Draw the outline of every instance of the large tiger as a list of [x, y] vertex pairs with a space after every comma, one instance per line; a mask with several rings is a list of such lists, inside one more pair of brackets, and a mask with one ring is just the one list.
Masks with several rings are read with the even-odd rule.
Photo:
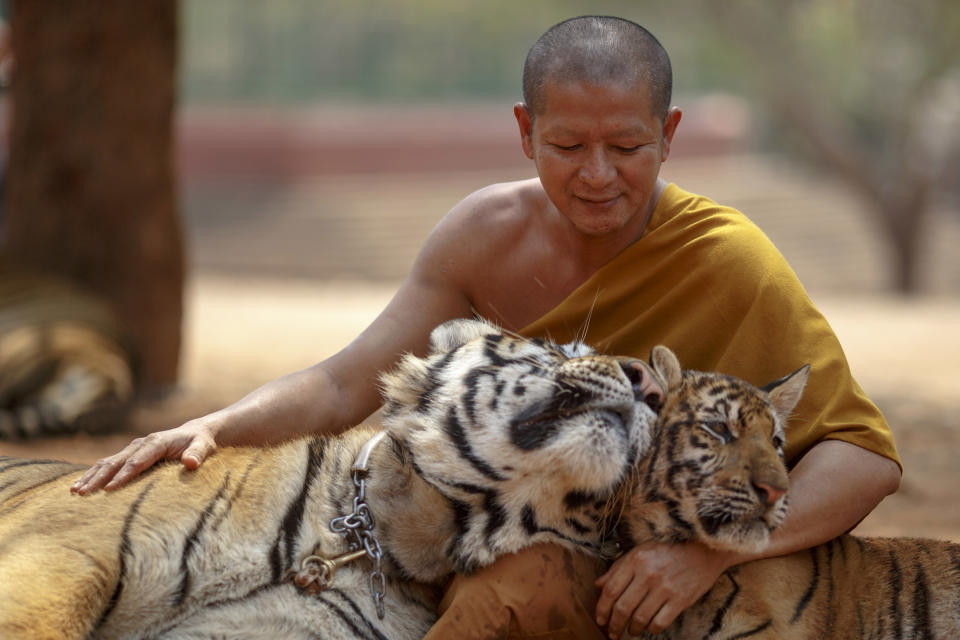
[[104, 432], [122, 427], [134, 398], [136, 381], [134, 350], [128, 336], [102, 301], [66, 282], [20, 269], [0, 260], [0, 440], [53, 435], [79, 431]]
[[[502, 555], [539, 542], [556, 542], [591, 554], [607, 554], [603, 536], [608, 503], [630, 475], [639, 452], [647, 446], [656, 413], [643, 400], [650, 371], [634, 360], [597, 355], [580, 343], [562, 345], [514, 337], [480, 321], [453, 321], [434, 329], [428, 357], [405, 356], [395, 370], [383, 376], [385, 437], [375, 439], [376, 428], [356, 428], [339, 436], [306, 438], [270, 448], [223, 448], [193, 472], [174, 464], [160, 465], [114, 493], [75, 497], [67, 490], [83, 467], [55, 461], [0, 460], [0, 638], [420, 638], [435, 619], [436, 585], [454, 571], [471, 571]], [[331, 582], [321, 559], [340, 558]], [[364, 546], [351, 555], [350, 541]]]
[[[667, 386], [664, 401], [650, 450], [641, 459], [624, 521], [632, 542], [696, 540], [716, 548], [752, 551], [766, 547], [771, 531], [782, 522], [786, 509], [787, 474], [781, 449], [784, 439], [782, 424], [800, 396], [807, 374], [806, 368], [762, 389], [720, 374], [681, 370], [675, 355], [659, 346], [653, 351], [652, 364]], [[942, 541], [903, 538], [873, 539], [845, 535], [809, 550], [744, 564], [727, 571], [704, 597], [682, 614], [662, 635], [642, 637], [691, 640], [746, 638], [753, 640], [938, 639], [960, 639], [960, 545]]]

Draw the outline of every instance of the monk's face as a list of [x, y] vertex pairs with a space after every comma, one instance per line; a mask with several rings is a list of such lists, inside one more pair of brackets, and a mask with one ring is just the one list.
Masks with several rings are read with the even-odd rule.
[[515, 110], [521, 131], [524, 151], [535, 162], [542, 185], [553, 204], [580, 232], [592, 236], [602, 236], [620, 232], [640, 234], [662, 162], [667, 158], [673, 133], [680, 116], [678, 110], [672, 110], [665, 122], [652, 110], [649, 90], [642, 81], [622, 84], [586, 82], [547, 83], [543, 90], [543, 108], [532, 121], [526, 107], [519, 104]]

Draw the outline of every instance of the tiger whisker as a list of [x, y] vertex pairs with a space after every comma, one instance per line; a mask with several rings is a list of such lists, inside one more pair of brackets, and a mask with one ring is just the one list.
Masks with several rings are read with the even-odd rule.
[[575, 341], [582, 343], [586, 343], [586, 338], [588, 334], [591, 321], [594, 310], [598, 302], [600, 294], [599, 288], [596, 293], [581, 327], [576, 334]]

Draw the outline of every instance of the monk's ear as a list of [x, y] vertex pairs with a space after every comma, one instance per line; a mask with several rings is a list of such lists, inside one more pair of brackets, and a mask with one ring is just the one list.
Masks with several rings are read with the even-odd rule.
[[810, 365], [808, 364], [785, 377], [770, 383], [761, 388], [766, 393], [777, 414], [785, 421], [796, 406], [800, 399], [810, 371]]
[[663, 139], [661, 153], [661, 162], [666, 161], [669, 156], [673, 138], [682, 116], [682, 111], [678, 106], [670, 107], [664, 120], [663, 133]]
[[666, 384], [666, 392], [674, 389], [680, 385], [682, 381], [682, 373], [679, 361], [674, 353], [668, 347], [661, 345], [654, 347], [651, 353], [650, 361], [654, 370]]
[[525, 154], [528, 158], [533, 159], [532, 129], [533, 125], [533, 116], [526, 104], [522, 102], [519, 102], [514, 105], [514, 114], [517, 120], [520, 132], [522, 148]]

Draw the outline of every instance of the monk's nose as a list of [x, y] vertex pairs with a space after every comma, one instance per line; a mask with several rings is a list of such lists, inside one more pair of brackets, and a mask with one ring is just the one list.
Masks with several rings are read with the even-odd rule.
[[617, 170], [609, 157], [607, 157], [606, 149], [599, 148], [595, 149], [591, 149], [588, 156], [584, 161], [579, 170], [579, 176], [584, 182], [593, 187], [598, 188], [605, 186], [611, 182], [617, 175]]

